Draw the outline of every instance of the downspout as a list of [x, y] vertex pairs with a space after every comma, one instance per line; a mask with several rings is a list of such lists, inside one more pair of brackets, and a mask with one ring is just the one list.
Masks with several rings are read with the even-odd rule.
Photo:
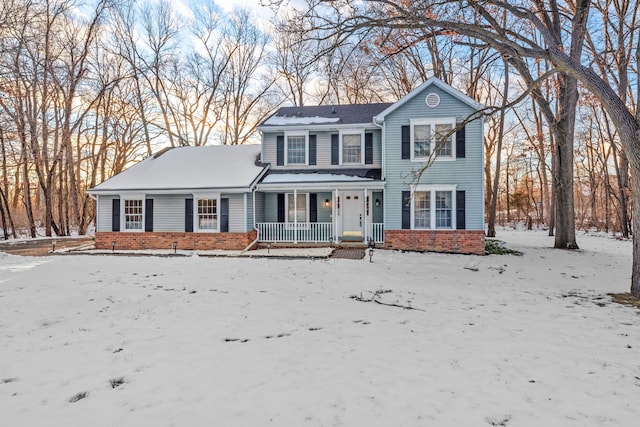
[[255, 195], [257, 188], [258, 183], [267, 172], [272, 164], [268, 163], [264, 172], [258, 177], [254, 183], [251, 188], [252, 196], [252, 201], [253, 223], [253, 228], [257, 233], [256, 239], [253, 241], [245, 248], [241, 252], [242, 254], [250, 250], [253, 246], [257, 244], [259, 240], [259, 230], [256, 225], [256, 218], [255, 199]]
[[377, 127], [381, 129], [381, 152], [382, 160], [381, 158], [382, 173], [381, 180], [384, 181], [385, 179], [385, 169], [386, 164], [385, 159], [386, 149], [385, 138], [384, 125], [384, 121], [382, 124], [378, 123], [377, 118], [377, 116], [374, 116], [372, 120], [372, 124]]

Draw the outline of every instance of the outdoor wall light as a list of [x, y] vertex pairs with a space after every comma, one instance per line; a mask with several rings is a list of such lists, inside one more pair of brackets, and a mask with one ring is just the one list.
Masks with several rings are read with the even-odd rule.
[[330, 207], [331, 203], [329, 199], [325, 199], [324, 202], [324, 206], [326, 207]]
[[376, 198], [375, 201], [375, 205], [376, 207], [380, 207], [381, 203], [380, 199], [378, 198]]

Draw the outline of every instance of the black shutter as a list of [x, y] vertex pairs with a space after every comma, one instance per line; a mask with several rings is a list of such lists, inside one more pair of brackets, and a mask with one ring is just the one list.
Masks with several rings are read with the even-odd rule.
[[117, 232], [121, 231], [120, 230], [120, 199], [113, 199], [112, 202], [112, 231]]
[[281, 223], [285, 222], [285, 194], [283, 193], [278, 193], [277, 196], [277, 222]]
[[338, 165], [339, 163], [339, 134], [332, 134], [331, 137], [331, 164], [334, 165]]
[[229, 198], [220, 198], [220, 232], [229, 232]]
[[284, 165], [284, 136], [282, 135], [278, 135], [277, 138], [277, 165], [280, 166]]
[[373, 134], [371, 133], [365, 133], [365, 164], [373, 164]]
[[194, 216], [193, 207], [193, 199], [191, 198], [187, 198], [189, 199], [185, 199], [185, 232], [193, 232], [193, 214]]
[[401, 159], [411, 159], [410, 150], [410, 126], [401, 126]]
[[465, 214], [466, 210], [465, 209], [465, 191], [456, 191], [456, 229], [466, 229]]
[[316, 135], [309, 135], [309, 160], [308, 164], [311, 165], [316, 165], [317, 138]]
[[146, 199], [145, 202], [145, 232], [152, 232], [153, 230], [153, 199]]
[[411, 191], [402, 191], [402, 229], [411, 229]]
[[464, 158], [466, 156], [465, 149], [466, 138], [465, 133], [465, 127], [460, 128], [456, 133], [456, 157]]
[[317, 193], [310, 193], [309, 196], [309, 221], [312, 223], [317, 223]]

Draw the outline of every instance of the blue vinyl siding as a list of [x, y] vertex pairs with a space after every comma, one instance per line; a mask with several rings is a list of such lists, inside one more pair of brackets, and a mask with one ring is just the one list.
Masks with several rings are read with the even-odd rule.
[[353, 165], [353, 164], [341, 166], [331, 165], [331, 135], [339, 133], [338, 129], [319, 132], [311, 131], [310, 134], [316, 135], [316, 165], [304, 166], [305, 165], [277, 166], [276, 149], [276, 136], [284, 133], [274, 133], [268, 132], [263, 134], [262, 142], [263, 146], [262, 150], [264, 163], [271, 163], [271, 169], [285, 169], [289, 168], [298, 169], [303, 169], [307, 168], [310, 170], [332, 168], [363, 168], [367, 169], [376, 168], [380, 168], [382, 163], [381, 132], [380, 128], [366, 128], [364, 132], [373, 134], [373, 163], [364, 165], [364, 140], [362, 153], [363, 165]]
[[327, 223], [332, 221], [332, 212], [331, 201], [329, 206], [325, 208], [325, 200], [332, 200], [332, 192], [317, 192], [318, 207], [317, 212], [318, 214], [317, 218], [317, 222], [322, 223]]
[[97, 205], [96, 231], [101, 232], [108, 232], [112, 231], [112, 200], [120, 197], [117, 196], [98, 196]]
[[[373, 223], [384, 223], [383, 212], [384, 200], [382, 192], [372, 192], [371, 198], [372, 214], [372, 219]], [[381, 201], [380, 206], [376, 207], [375, 202], [376, 198]]]
[[193, 197], [189, 194], [183, 194], [179, 195], [148, 195], [147, 198], [154, 198], [154, 231], [161, 232], [183, 232], [185, 228], [185, 199]]
[[247, 216], [245, 216], [244, 194], [242, 193], [227, 194], [223, 193], [220, 197], [229, 199], [229, 225], [228, 232], [246, 232]]
[[[410, 124], [410, 119], [427, 118], [443, 118], [454, 117], [460, 122], [474, 111], [471, 107], [436, 87], [432, 84], [385, 118], [386, 145], [385, 180], [385, 205], [386, 229], [401, 229], [401, 192], [409, 190], [415, 184], [412, 172], [424, 166], [424, 163], [401, 159], [401, 127]], [[466, 125], [466, 157], [450, 161], [435, 161], [422, 175], [420, 184], [457, 184], [457, 190], [466, 190], [466, 228], [478, 230], [484, 228], [483, 177], [483, 124], [481, 120], [476, 120]], [[436, 92], [440, 97], [440, 104], [434, 108], [428, 107], [425, 103], [426, 94]]]
[[[265, 217], [265, 194], [260, 192], [255, 193], [255, 222], [257, 223], [266, 222]], [[253, 224], [250, 226], [253, 227]]]

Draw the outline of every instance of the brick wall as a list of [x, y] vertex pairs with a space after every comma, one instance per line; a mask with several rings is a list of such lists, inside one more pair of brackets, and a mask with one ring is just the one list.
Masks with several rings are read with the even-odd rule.
[[388, 249], [443, 252], [485, 255], [485, 234], [483, 230], [385, 230], [384, 235], [384, 247]]
[[115, 249], [126, 250], [155, 249], [173, 249], [173, 243], [177, 241], [177, 248], [185, 250], [210, 250], [214, 249], [233, 250], [243, 250], [257, 238], [257, 231], [248, 232], [212, 233], [157, 232], [95, 232], [95, 243], [96, 249], [112, 249], [112, 242], [115, 242]]

